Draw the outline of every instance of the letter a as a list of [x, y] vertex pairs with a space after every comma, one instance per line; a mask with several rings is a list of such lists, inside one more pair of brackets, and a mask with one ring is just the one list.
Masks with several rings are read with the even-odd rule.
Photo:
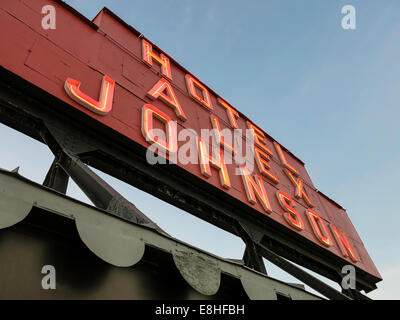
[[46, 5], [42, 7], [42, 14], [46, 14], [42, 19], [42, 28], [46, 30], [51, 29], [56, 29], [56, 11], [54, 6], [50, 5]]
[[56, 272], [54, 266], [50, 265], [44, 265], [41, 271], [42, 274], [46, 274], [42, 279], [42, 280], [41, 284], [43, 289], [47, 290], [50, 289], [56, 289]]
[[342, 14], [346, 14], [342, 19], [341, 24], [343, 29], [350, 29], [355, 30], [356, 28], [356, 11], [354, 6], [350, 5], [344, 5], [341, 10]]

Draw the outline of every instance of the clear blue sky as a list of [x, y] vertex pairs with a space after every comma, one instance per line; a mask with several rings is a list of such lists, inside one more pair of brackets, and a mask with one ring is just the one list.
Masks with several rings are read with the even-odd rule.
[[[106, 6], [142, 33], [280, 142], [306, 163], [308, 171], [316, 187], [342, 205], [347, 211], [384, 280], [370, 296], [374, 298], [400, 299], [400, 255], [399, 242], [400, 208], [398, 191], [400, 152], [400, 61], [400, 0], [329, 1], [313, 0], [294, 1], [290, 0], [237, 1], [227, 0], [205, 1], [184, 0], [142, 1], [120, 0], [67, 0], [68, 3], [91, 20], [102, 7]], [[241, 258], [245, 247], [241, 240], [179, 210], [112, 178], [102, 175], [118, 190], [168, 232], [178, 238], [224, 257]], [[53, 158], [47, 148], [0, 124], [0, 136], [8, 152], [0, 156], [0, 167], [10, 169], [20, 165], [22, 174], [41, 183]], [[356, 8], [356, 30], [344, 30], [341, 26], [341, 7], [348, 4]], [[297, 281], [267, 263], [268, 270], [271, 275], [286, 281]], [[72, 183], [68, 192], [80, 199], [86, 199]]]

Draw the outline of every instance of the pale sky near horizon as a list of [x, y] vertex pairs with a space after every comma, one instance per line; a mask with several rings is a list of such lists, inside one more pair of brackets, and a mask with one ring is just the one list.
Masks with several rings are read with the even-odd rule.
[[[397, 183], [400, 179], [400, 128], [399, 124], [400, 112], [400, 0], [333, 0], [329, 1], [309, 0], [298, 1], [286, 0], [251, 1], [214, 0], [155, 0], [151, 2], [123, 0], [67, 0], [65, 1], [91, 20], [104, 5], [142, 33], [187, 69], [251, 119], [306, 163], [306, 167], [316, 187], [345, 208], [383, 278], [376, 290], [367, 296], [378, 299], [400, 299], [400, 255], [399, 242], [400, 208]], [[242, 258], [244, 246], [241, 240], [113, 178], [100, 174], [116, 189], [170, 234], [193, 245], [227, 258]], [[20, 165], [20, 174], [38, 182], [42, 181], [53, 159], [46, 147], [0, 124], [0, 133], [3, 143], [0, 166], [9, 170]], [[343, 5], [353, 5], [356, 10], [356, 30], [344, 30], [341, 25]], [[267, 263], [267, 268], [271, 276], [290, 282], [300, 282]], [[87, 198], [71, 183], [68, 193], [83, 200]]]

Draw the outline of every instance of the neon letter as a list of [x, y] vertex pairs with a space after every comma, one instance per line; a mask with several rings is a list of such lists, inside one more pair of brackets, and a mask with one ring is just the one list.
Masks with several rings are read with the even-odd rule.
[[323, 221], [321, 217], [315, 212], [310, 209], [306, 209], [306, 214], [313, 230], [314, 234], [316, 237], [323, 245], [328, 247], [332, 245], [332, 243], [329, 235], [326, 229]]
[[252, 204], [256, 204], [257, 202], [256, 196], [260, 201], [262, 206], [267, 213], [272, 213], [272, 209], [268, 198], [265, 189], [262, 178], [258, 175], [252, 176], [248, 171], [244, 165], [240, 166], [241, 174], [248, 200]]
[[278, 143], [274, 141], [273, 143], [284, 166], [292, 172], [295, 176], [299, 176], [299, 174], [297, 170], [291, 165], [287, 162], [286, 157], [285, 157], [281, 147]]
[[[176, 127], [174, 123], [170, 117], [166, 114], [154, 106], [150, 104], [145, 104], [142, 109], [142, 133], [146, 140], [146, 141], [154, 143], [166, 151], [171, 152], [177, 152], [177, 136]], [[166, 140], [161, 139], [160, 137], [155, 135], [153, 127], [154, 116], [165, 124], [166, 132]]]
[[169, 106], [174, 109], [177, 115], [181, 120], [186, 121], [187, 119], [181, 106], [170, 83], [165, 79], [161, 78], [146, 95], [153, 100], [159, 98], [165, 103]]
[[221, 134], [221, 129], [220, 124], [218, 119], [215, 115], [211, 114], [211, 117], [210, 115], [212, 125], [215, 130], [214, 131], [216, 136], [216, 140], [219, 145], [228, 149], [234, 153], [235, 153], [235, 148], [231, 145], [226, 142], [224, 138], [223, 134]]
[[198, 139], [199, 143], [199, 151], [200, 163], [201, 173], [207, 178], [211, 177], [210, 162], [212, 167], [219, 170], [220, 179], [222, 187], [226, 189], [230, 189], [231, 187], [230, 181], [226, 165], [225, 164], [222, 150], [218, 150], [217, 159], [208, 154], [207, 150], [206, 145], [202, 138], [199, 135]]
[[342, 229], [340, 233], [335, 225], [331, 223], [329, 226], [340, 249], [343, 256], [346, 257], [350, 256], [351, 260], [353, 260], [353, 262], [357, 262], [358, 260], [352, 248], [349, 243], [347, 238], [345, 234]]
[[162, 53], [159, 56], [153, 52], [152, 47], [150, 43], [143, 39], [142, 42], [142, 57], [145, 63], [152, 67], [153, 63], [153, 59], [155, 59], [161, 66], [161, 71], [164, 76], [171, 80], [172, 80], [172, 76], [171, 72], [170, 63], [169, 59]]
[[67, 78], [64, 85], [66, 92], [72, 99], [81, 105], [94, 112], [101, 115], [105, 115], [109, 113], [112, 108], [114, 89], [115, 85], [115, 81], [106, 75], [102, 78], [102, 83], [100, 93], [100, 99], [101, 100], [97, 101], [80, 91], [80, 82], [71, 78]]
[[288, 169], [285, 169], [284, 171], [290, 180], [296, 188], [295, 195], [297, 199], [303, 198], [306, 203], [309, 207], [313, 207], [313, 204], [310, 199], [306, 193], [304, 188], [303, 186], [303, 182], [299, 177], [296, 181], [296, 178], [292, 175]]
[[[189, 74], [186, 74], [185, 79], [186, 77], [186, 83], [188, 91], [191, 97], [202, 104], [203, 105], [212, 110], [213, 108], [210, 95], [209, 92], [206, 87]], [[197, 94], [196, 87], [200, 89], [202, 93], [202, 97]]]
[[222, 99], [218, 97], [217, 100], [219, 104], [223, 106], [226, 110], [230, 123], [231, 124], [233, 128], [238, 128], [238, 125], [236, 119], [237, 118], [239, 117], [238, 112], [230, 105]]
[[279, 181], [278, 177], [273, 174], [269, 171], [270, 167], [269, 163], [267, 162], [270, 160], [270, 156], [258, 147], [254, 145], [254, 151], [256, 162], [261, 174], [266, 177], [270, 179], [273, 183], [279, 183]]
[[270, 155], [272, 155], [272, 153], [270, 149], [266, 146], [266, 138], [263, 132], [255, 125], [249, 121], [247, 121], [249, 128], [254, 130], [254, 142], [260, 147], [267, 153]]
[[301, 218], [299, 214], [295, 208], [295, 203], [292, 198], [282, 191], [281, 190], [277, 190], [276, 195], [281, 206], [285, 211], [284, 213], [284, 217], [288, 224], [293, 227], [297, 230], [302, 230], [304, 229], [304, 225]]

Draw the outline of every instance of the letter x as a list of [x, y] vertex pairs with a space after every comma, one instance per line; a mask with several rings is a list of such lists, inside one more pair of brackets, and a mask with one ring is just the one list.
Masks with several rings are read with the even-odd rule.
[[304, 188], [303, 186], [303, 182], [299, 177], [296, 181], [296, 179], [287, 168], [284, 171], [290, 180], [296, 188], [295, 195], [295, 197], [299, 199], [302, 198], [303, 198], [306, 203], [307, 203], [309, 207], [313, 207], [313, 205], [310, 199], [306, 193]]

